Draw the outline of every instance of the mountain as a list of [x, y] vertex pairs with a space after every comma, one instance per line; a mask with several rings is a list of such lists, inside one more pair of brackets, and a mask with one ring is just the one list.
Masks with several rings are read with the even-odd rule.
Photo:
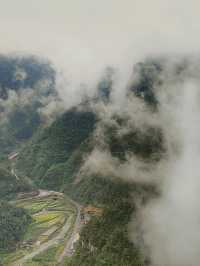
[[26, 178], [21, 176], [20, 179], [17, 179], [15, 175], [11, 172], [11, 169], [6, 169], [1, 167], [0, 170], [0, 200], [7, 200], [16, 198], [17, 194], [21, 192], [28, 192], [34, 189], [34, 185]]
[[55, 70], [49, 62], [33, 56], [23, 56], [7, 55], [9, 56], [0, 55], [0, 156], [4, 157], [15, 149], [17, 145], [26, 140], [29, 139], [41, 124], [42, 120], [41, 113], [44, 107], [48, 105], [50, 98], [52, 99], [56, 97], [55, 86]]
[[[94, 131], [96, 119], [95, 114], [89, 111], [81, 111], [76, 108], [74, 108], [64, 114], [58, 119], [49, 127], [44, 128], [37, 132], [37, 133], [31, 140], [20, 152], [19, 157], [17, 161], [17, 167], [20, 171], [22, 173], [32, 178], [35, 182], [41, 184], [39, 185], [45, 186], [46, 182], [51, 182], [48, 177], [57, 171], [65, 172], [66, 176], [66, 167], [67, 162], [71, 157], [75, 151], [79, 149], [82, 143], [87, 140], [93, 131]], [[60, 180], [56, 180], [56, 182], [52, 182], [58, 188], [62, 185], [64, 181], [60, 175]], [[68, 166], [71, 167], [72, 163]], [[53, 188], [54, 186], [47, 188]]]
[[[136, 156], [142, 160], [155, 162], [159, 160], [164, 152], [164, 148], [162, 132], [159, 128], [147, 126], [142, 132], [135, 126], [123, 134], [120, 133], [123, 128], [127, 128], [128, 120], [120, 113], [114, 114], [111, 118], [112, 123], [105, 123], [92, 106], [102, 104], [108, 105], [110, 102], [110, 97], [108, 92], [111, 84], [105, 81], [100, 83], [99, 88], [103, 90], [98, 97], [69, 110], [48, 127], [40, 129], [26, 145], [19, 150], [19, 155], [17, 159], [16, 167], [20, 173], [31, 178], [37, 186], [41, 188], [58, 190], [70, 195], [73, 199], [84, 205], [93, 205], [104, 209], [102, 217], [93, 217], [91, 221], [84, 227], [76, 252], [71, 261], [65, 264], [70, 266], [109, 265], [121, 266], [130, 265], [147, 265], [148, 261], [143, 255], [139, 247], [129, 241], [128, 230], [128, 224], [133, 216], [136, 215], [136, 207], [138, 201], [144, 202], [158, 194], [155, 187], [144, 183], [128, 183], [117, 177], [113, 177], [112, 174], [105, 176], [100, 173], [92, 173], [83, 169], [84, 164], [97, 148], [108, 153], [120, 163], [123, 167], [128, 161], [128, 156]], [[147, 82], [143, 78], [140, 83], [129, 88], [129, 93], [134, 93], [140, 98], [139, 88], [146, 90], [150, 89], [149, 84], [145, 86], [140, 84]], [[149, 104], [154, 105], [153, 96], [143, 99]], [[99, 129], [101, 138], [103, 137], [103, 145], [98, 136]], [[137, 90], [133, 89], [134, 86], [138, 88]]]
[[[146, 198], [151, 196], [154, 191], [153, 187], [148, 187], [141, 185], [130, 185], [125, 183], [119, 179], [115, 180], [111, 176], [106, 177], [88, 174], [83, 175], [80, 180], [76, 180], [78, 174], [85, 159], [94, 147], [94, 140], [92, 140], [92, 134], [94, 131], [96, 122], [94, 114], [86, 112], [77, 113], [77, 111], [71, 110], [64, 115], [47, 129], [40, 133], [40, 137], [32, 140], [21, 151], [16, 165], [17, 169], [25, 175], [29, 173], [33, 180], [41, 187], [47, 189], [54, 189], [63, 191], [77, 201], [85, 205], [91, 204], [105, 209], [102, 217], [94, 217], [84, 228], [81, 235], [81, 240], [78, 245], [76, 253], [69, 265], [120, 265], [143, 265], [144, 259], [137, 246], [135, 246], [129, 241], [128, 236], [127, 225], [136, 208], [131, 201], [131, 193], [134, 193], [137, 198]], [[95, 252], [91, 252], [91, 246], [95, 248]], [[72, 117], [73, 123], [68, 122]], [[74, 142], [76, 145], [71, 146]]]
[[[131, 158], [147, 164], [156, 164], [162, 157], [165, 152], [165, 145], [162, 132], [159, 126], [147, 124], [142, 129], [133, 123], [131, 115], [121, 110], [111, 113], [106, 113], [112, 103], [111, 97], [113, 81], [112, 82], [113, 69], [107, 69], [106, 73], [98, 85], [97, 92], [95, 98], [89, 98], [78, 105], [57, 116], [53, 123], [44, 125], [38, 110], [47, 107], [43, 103], [43, 96], [51, 95], [57, 99], [55, 88], [55, 72], [49, 63], [44, 63], [35, 58], [11, 59], [4, 58], [5, 64], [0, 60], [0, 83], [2, 82], [1, 100], [7, 106], [13, 90], [15, 95], [22, 95], [31, 89], [32, 99], [21, 105], [19, 100], [12, 110], [6, 113], [6, 107], [1, 111], [8, 116], [0, 132], [0, 147], [2, 147], [2, 169], [0, 173], [0, 184], [2, 188], [0, 194], [2, 199], [14, 198], [18, 192], [34, 190], [36, 188], [60, 191], [67, 195], [84, 206], [91, 205], [103, 210], [102, 216], [93, 216], [83, 229], [74, 256], [63, 264], [67, 266], [91, 266], [95, 265], [136, 266], [148, 265], [148, 258], [144, 255], [140, 245], [130, 241], [129, 236], [128, 225], [132, 219], [136, 219], [138, 202], [143, 204], [158, 194], [157, 187], [143, 182], [129, 182], [121, 170], [128, 166]], [[135, 107], [131, 100], [135, 96], [146, 106], [156, 113], [158, 103], [154, 91], [154, 83], [158, 82], [157, 73], [161, 71], [161, 66], [156, 62], [148, 62], [143, 64], [138, 64], [137, 69], [139, 77], [136, 82], [131, 82], [127, 90], [127, 106]], [[20, 176], [20, 181], [13, 175], [11, 166], [5, 167], [6, 155], [17, 148], [18, 156], [14, 163], [15, 172]], [[8, 71], [8, 78], [1, 81], [1, 75], [4, 71]], [[103, 158], [106, 158], [99, 167], [97, 162]], [[44, 80], [48, 80], [46, 88], [42, 87]], [[142, 237], [140, 232], [136, 232], [141, 240], [142, 246]], [[13, 74], [16, 80], [12, 84]], [[107, 171], [111, 166], [111, 171]]]

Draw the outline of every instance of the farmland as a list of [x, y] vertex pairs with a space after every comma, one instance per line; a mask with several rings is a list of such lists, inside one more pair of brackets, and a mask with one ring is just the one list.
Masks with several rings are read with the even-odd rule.
[[[27, 266], [33, 266], [56, 265], [60, 257], [71, 234], [75, 220], [76, 220], [77, 210], [72, 201], [71, 201], [62, 194], [60, 193], [49, 192], [42, 196], [38, 196], [30, 198], [21, 199], [12, 203], [19, 207], [26, 209], [32, 217], [32, 222], [29, 226], [27, 231], [24, 237], [15, 250], [3, 253], [1, 255], [3, 259], [3, 265], [14, 266], [22, 265]], [[47, 263], [49, 258], [51, 262]]]

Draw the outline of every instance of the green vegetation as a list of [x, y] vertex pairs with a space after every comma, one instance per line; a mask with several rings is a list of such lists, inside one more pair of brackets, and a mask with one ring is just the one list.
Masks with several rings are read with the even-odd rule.
[[[140, 129], [134, 128], [132, 118], [123, 111], [115, 114], [107, 120], [102, 120], [88, 106], [91, 102], [95, 104], [100, 102], [106, 106], [111, 102], [110, 97], [113, 85], [114, 69], [108, 68], [98, 85], [98, 90], [94, 99], [88, 99], [83, 103], [60, 116], [51, 124], [44, 124], [39, 111], [45, 107], [43, 99], [53, 98], [58, 99], [55, 90], [55, 72], [50, 64], [33, 57], [24, 58], [0, 56], [0, 112], [1, 118], [0, 125], [0, 266], [10, 266], [38, 250], [40, 246], [56, 239], [55, 243], [43, 251], [26, 260], [23, 266], [149, 266], [148, 258], [144, 257], [139, 246], [129, 240], [128, 227], [131, 218], [137, 220], [137, 203], [144, 204], [158, 193], [154, 186], [139, 184], [128, 184], [111, 176], [92, 175], [81, 171], [81, 166], [95, 147], [107, 151], [121, 164], [127, 163], [127, 157], [134, 156], [143, 161], [155, 164], [161, 159], [165, 150], [164, 138], [160, 128], [147, 126]], [[102, 208], [103, 212], [102, 216], [91, 216], [89, 222], [83, 228], [73, 256], [64, 258], [63, 262], [59, 264], [58, 259], [62, 253], [74, 224], [76, 215], [76, 209], [67, 198], [61, 196], [49, 195], [42, 198], [38, 197], [16, 200], [17, 193], [33, 191], [39, 188], [60, 191], [69, 196], [84, 206], [91, 205]], [[155, 88], [163, 83], [162, 76], [164, 61], [148, 59], [146, 62], [137, 64], [134, 71], [139, 75], [134, 81], [130, 82], [126, 92], [128, 97], [136, 96], [140, 98], [153, 113], [157, 111], [159, 103], [156, 97]], [[19, 156], [11, 164], [7, 159], [8, 154], [17, 150]], [[181, 62], [174, 69], [177, 74], [184, 73], [186, 65]], [[69, 222], [68, 230], [58, 241], [57, 237]], [[12, 106], [6, 103], [11, 95], [15, 100]], [[16, 99], [22, 95], [28, 99], [21, 101]], [[94, 134], [96, 128], [102, 130], [100, 134]], [[141, 238], [139, 229], [136, 237]], [[12, 200], [9, 204], [4, 202]]]
[[10, 169], [4, 169], [0, 167], [0, 199], [12, 199], [16, 197], [17, 193], [21, 192], [30, 191], [34, 188], [33, 187], [29, 180], [26, 178], [20, 177], [20, 179], [17, 179], [15, 175], [12, 174]]
[[2, 265], [13, 265], [13, 263], [19, 261], [24, 257], [29, 254], [39, 249], [43, 244], [47, 243], [52, 240], [59, 235], [62, 230], [65, 223], [69, 222], [69, 227], [68, 231], [61, 236], [57, 244], [55, 243], [46, 250], [29, 261], [25, 262], [25, 265], [53, 265], [46, 262], [51, 260], [51, 263], [56, 263], [59, 257], [62, 252], [65, 245], [66, 240], [71, 231], [71, 227], [73, 224], [76, 211], [74, 207], [65, 197], [61, 196], [56, 196], [51, 194], [42, 198], [29, 198], [21, 200], [17, 200], [15, 204], [17, 209], [23, 210], [31, 219], [28, 225], [24, 228], [24, 232], [21, 235], [20, 242], [15, 249], [10, 250], [2, 252], [1, 256], [4, 264]]
[[[38, 132], [28, 145], [27, 144], [21, 152], [17, 163], [17, 167], [23, 174], [33, 178], [38, 185], [44, 185], [47, 179], [47, 188], [49, 183], [52, 185], [56, 185], [56, 188], [63, 184], [64, 180], [60, 173], [66, 172], [65, 164], [70, 157], [73, 153], [89, 136], [93, 132], [95, 125], [96, 120], [95, 115], [91, 112], [81, 112], [76, 109], [72, 109], [64, 114], [62, 117], [57, 120], [49, 127], [42, 130]], [[56, 181], [50, 180], [49, 177], [54, 178], [59, 179]], [[54, 176], [58, 170], [58, 175]], [[67, 167], [71, 167], [69, 164]]]
[[58, 247], [54, 247], [50, 248], [46, 251], [35, 257], [31, 260], [25, 263], [24, 262], [24, 266], [56, 266], [57, 264], [57, 262], [55, 260], [58, 250]]
[[5, 202], [0, 202], [0, 233], [1, 231], [0, 238], [0, 249], [4, 249], [10, 250], [8, 249], [13, 249], [18, 242], [22, 239], [25, 233], [27, 228], [31, 221], [32, 220], [29, 214], [24, 209], [16, 207]]
[[[27, 57], [13, 55], [7, 56], [0, 55], [0, 111], [1, 115], [0, 128], [0, 159], [5, 159], [7, 155], [18, 147], [22, 143], [33, 135], [41, 124], [42, 121], [38, 111], [44, 105], [42, 97], [56, 94], [54, 89], [55, 81], [55, 71], [49, 62], [33, 56], [25, 56]], [[21, 100], [22, 96], [24, 100]], [[30, 98], [30, 93], [32, 94]]]
[[[154, 187], [147, 186], [136, 184], [131, 185], [112, 177], [92, 176], [88, 174], [82, 174], [80, 178], [76, 178], [87, 154], [91, 152], [96, 144], [92, 134], [93, 134], [97, 121], [94, 114], [90, 112], [80, 112], [73, 108], [49, 127], [38, 132], [34, 137], [21, 151], [16, 165], [17, 169], [25, 175], [29, 175], [39, 187], [56, 190], [60, 190], [85, 205], [91, 204], [103, 208], [104, 212], [102, 217], [92, 218], [90, 222], [84, 227], [75, 255], [71, 259], [67, 259], [63, 265], [78, 266], [109, 265], [122, 266], [141, 266], [145, 265], [145, 261], [138, 247], [129, 241], [127, 229], [132, 215], [136, 215], [135, 212], [134, 197], [144, 203], [150, 197], [154, 196], [156, 192]], [[123, 135], [118, 134], [118, 130], [126, 121], [122, 121], [118, 116], [114, 118], [117, 127], [113, 128], [108, 125], [104, 125], [105, 141], [112, 155], [117, 157], [122, 163], [126, 161], [126, 155], [131, 153], [144, 159], [158, 160], [164, 151], [162, 135], [159, 129], [148, 128], [145, 132], [129, 132]], [[40, 256], [33, 258], [30, 265], [40, 265], [39, 260], [42, 260], [42, 253]], [[49, 264], [48, 259], [45, 263]]]
[[[129, 152], [129, 154], [133, 154], [143, 159], [159, 160], [163, 153], [164, 149], [163, 142], [163, 138], [161, 130], [158, 128], [148, 128], [143, 132], [137, 129], [133, 131], [133, 129], [125, 134], [121, 135], [122, 134], [117, 134], [118, 132], [117, 126], [111, 128], [109, 127], [106, 129], [107, 141], [112, 155], [124, 161], [126, 160], [126, 156]], [[116, 125], [119, 121], [116, 118]], [[120, 122], [118, 126], [120, 129]]]
[[88, 179], [86, 176], [79, 185], [78, 183], [76, 193], [72, 195], [79, 200], [89, 204], [89, 202], [104, 209], [103, 215], [100, 217], [93, 217], [91, 220], [83, 229], [80, 240], [77, 247], [76, 252], [71, 261], [65, 262], [67, 263], [62, 265], [79, 266], [108, 265], [123, 266], [141, 266], [145, 265], [145, 259], [141, 253], [139, 247], [130, 242], [128, 236], [128, 224], [132, 216], [136, 215], [136, 210], [134, 202], [134, 198], [143, 202], [157, 193], [153, 187], [142, 185], [133, 185], [127, 184], [119, 180], [113, 180], [108, 178], [96, 177]]
[[[26, 179], [21, 176], [28, 176], [37, 187], [64, 192], [75, 200], [84, 205], [94, 205], [103, 209], [103, 215], [98, 217], [92, 217], [90, 221], [83, 229], [80, 240], [77, 245], [75, 254], [71, 259], [67, 258], [62, 262], [62, 266], [141, 266], [147, 265], [139, 247], [128, 240], [128, 227], [131, 217], [136, 217], [136, 204], [138, 200], [143, 203], [156, 194], [155, 188], [141, 184], [128, 184], [110, 176], [106, 177], [90, 175], [89, 173], [80, 173], [81, 167], [88, 154], [96, 147], [106, 149], [123, 164], [129, 155], [134, 155], [144, 160], [156, 163], [161, 157], [164, 151], [164, 143], [162, 133], [159, 128], [146, 128], [142, 130], [129, 128], [129, 117], [125, 118], [118, 113], [112, 117], [113, 123], [105, 124], [100, 124], [104, 138], [104, 145], [99, 144], [98, 136], [94, 135], [95, 129], [101, 122], [91, 110], [82, 110], [86, 107], [82, 104], [76, 108], [71, 109], [60, 117], [49, 126], [38, 128], [37, 118], [26, 117], [19, 107], [14, 114], [13, 122], [14, 128], [8, 131], [13, 133], [7, 138], [12, 142], [16, 140], [28, 139], [34, 133], [32, 138], [19, 148], [19, 154], [15, 166], [17, 173], [21, 173], [18, 181], [12, 174], [8, 166], [7, 170], [0, 169], [0, 197], [13, 199], [19, 191], [28, 191], [32, 189]], [[43, 198], [28, 199], [16, 201], [17, 207], [24, 208], [32, 216], [32, 221], [23, 237], [25, 247], [20, 247], [14, 252], [4, 255], [4, 264], [17, 261], [37, 248], [36, 243], [42, 244], [54, 238], [61, 230], [66, 221], [72, 217], [71, 224], [75, 216], [74, 208], [68, 204], [64, 198], [56, 200], [51, 196]], [[160, 82], [154, 78], [161, 69], [159, 65], [150, 63], [146, 65], [139, 64], [138, 69], [140, 77], [135, 84], [131, 84], [128, 94], [134, 92], [139, 97], [143, 97], [151, 109], [156, 110], [157, 103], [153, 90], [154, 82]], [[24, 266], [50, 266], [57, 265], [58, 256], [62, 252], [67, 235], [58, 245], [48, 249], [25, 262]], [[101, 101], [108, 105], [112, 83], [111, 72], [99, 85], [99, 90], [94, 102]], [[6, 148], [11, 145], [2, 140]], [[33, 131], [29, 131], [30, 121]], [[123, 132], [123, 128], [130, 129]], [[34, 113], [29, 110], [27, 114]]]
[[128, 238], [127, 225], [128, 222], [132, 213], [132, 209], [130, 205], [126, 203], [122, 204], [116, 205], [107, 209], [102, 217], [94, 219], [84, 228], [82, 233], [81, 240], [77, 248], [76, 253], [69, 265], [72, 266], [79, 266], [108, 265], [113, 265], [117, 266], [128, 265], [135, 266], [144, 265], [144, 260], [138, 248], [129, 242]]

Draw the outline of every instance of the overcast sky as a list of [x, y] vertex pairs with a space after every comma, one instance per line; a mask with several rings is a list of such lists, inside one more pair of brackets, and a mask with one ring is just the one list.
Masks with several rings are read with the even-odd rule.
[[199, 52], [200, 48], [200, 1], [196, 0], [84, 0], [0, 0], [0, 52], [11, 52], [22, 51], [34, 53], [39, 53], [52, 59], [64, 65], [79, 66], [81, 70], [99, 68], [103, 65], [110, 63], [119, 64], [123, 62], [129, 62], [141, 55], [145, 55], [149, 53], [186, 52]]

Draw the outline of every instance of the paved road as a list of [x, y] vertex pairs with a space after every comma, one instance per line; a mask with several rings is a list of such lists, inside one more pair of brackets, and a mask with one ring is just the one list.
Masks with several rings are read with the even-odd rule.
[[38, 255], [51, 247], [59, 243], [60, 240], [64, 238], [65, 234], [67, 233], [70, 228], [72, 216], [70, 216], [65, 224], [62, 229], [60, 233], [54, 238], [48, 241], [43, 244], [40, 245], [36, 250], [25, 256], [21, 259], [13, 264], [13, 266], [21, 266], [27, 261]]
[[75, 221], [73, 230], [71, 235], [66, 244], [63, 252], [60, 256], [58, 260], [58, 261], [60, 264], [67, 255], [69, 257], [73, 255], [74, 249], [73, 247], [77, 237], [77, 234], [79, 234], [81, 230], [82, 226], [81, 219], [81, 208], [83, 207], [76, 202], [69, 198], [68, 199], [76, 208], [77, 212], [76, 221]]

